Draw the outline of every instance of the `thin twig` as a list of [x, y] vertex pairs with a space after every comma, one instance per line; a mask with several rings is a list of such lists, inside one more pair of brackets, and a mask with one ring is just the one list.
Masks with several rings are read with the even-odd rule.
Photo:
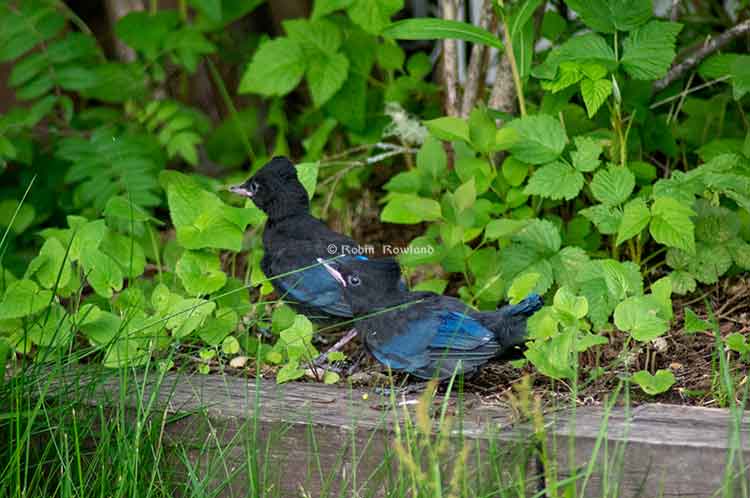
[[[467, 117], [475, 105], [479, 91], [480, 85], [484, 75], [484, 69], [485, 53], [490, 49], [482, 44], [474, 44], [471, 55], [464, 89], [461, 113], [462, 117]], [[486, 30], [490, 30], [494, 19], [493, 0], [483, 0], [479, 21], [479, 27]]]
[[706, 41], [703, 45], [692, 54], [679, 63], [673, 66], [664, 77], [654, 83], [653, 90], [658, 92], [664, 89], [675, 81], [681, 78], [689, 71], [698, 65], [700, 62], [738, 37], [742, 35], [750, 32], [750, 20], [746, 20], [734, 26], [723, 33]]
[[[455, 39], [447, 39], [443, 41], [443, 82], [445, 89], [444, 105], [447, 116], [459, 116], [458, 88], [457, 65], [457, 45]], [[456, 20], [457, 16], [457, 0], [441, 0], [442, 14], [443, 18], [447, 20]]]
[[681, 2], [681, 0], [672, 0], [672, 3], [670, 11], [670, 20], [674, 22], [678, 20], [679, 14], [679, 6]]
[[649, 107], [649, 109], [653, 109], [665, 104], [669, 103], [681, 98], [683, 94], [687, 95], [727, 80], [731, 78], [730, 74], [721, 77], [714, 80], [709, 81], [697, 86], [684, 90], [678, 94], [672, 96], [661, 100], [656, 102]]

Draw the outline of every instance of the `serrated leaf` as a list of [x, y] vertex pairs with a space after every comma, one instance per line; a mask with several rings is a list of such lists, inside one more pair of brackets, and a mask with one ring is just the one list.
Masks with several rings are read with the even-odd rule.
[[529, 222], [525, 220], [505, 219], [496, 219], [487, 224], [485, 228], [485, 236], [488, 240], [492, 240], [500, 238], [510, 237], [525, 227]]
[[656, 395], [668, 391], [676, 381], [674, 374], [670, 370], [659, 369], [654, 376], [644, 370], [636, 372], [632, 377], [633, 382], [639, 385], [643, 391], [650, 395]]
[[531, 195], [538, 195], [546, 198], [555, 199], [564, 199], [569, 200], [575, 198], [583, 187], [584, 179], [583, 175], [572, 167], [562, 162], [558, 161], [545, 165], [538, 169], [531, 177], [523, 193]]
[[703, 332], [711, 329], [711, 325], [709, 321], [704, 320], [697, 316], [693, 310], [687, 307], [685, 308], [684, 325], [685, 331], [688, 333], [692, 333]]
[[515, 278], [512, 283], [507, 293], [510, 304], [517, 304], [529, 295], [535, 288], [540, 278], [539, 273], [526, 273]]
[[590, 119], [594, 116], [601, 106], [612, 93], [613, 87], [611, 80], [606, 79], [592, 80], [587, 78], [582, 80], [580, 85], [581, 93]]
[[574, 138], [576, 150], [571, 152], [571, 159], [574, 167], [578, 170], [584, 172], [590, 172], [596, 170], [600, 164], [599, 158], [603, 151], [602, 143], [592, 138], [580, 136]]
[[635, 186], [635, 178], [632, 172], [626, 167], [612, 165], [605, 170], [600, 170], [595, 173], [590, 186], [593, 195], [597, 200], [606, 205], [612, 206], [616, 206], [624, 202], [631, 194]]
[[631, 31], [649, 20], [653, 14], [652, 0], [566, 0], [566, 4], [580, 15], [584, 23], [596, 31], [607, 33], [613, 33], [617, 30], [624, 31]]
[[518, 131], [518, 140], [510, 149], [513, 155], [522, 161], [531, 164], [541, 164], [553, 161], [559, 157], [566, 145], [566, 135], [559, 121], [549, 115], [537, 115], [520, 118], [512, 121], [505, 126]]
[[555, 78], [562, 63], [567, 62], [581, 63], [586, 62], [595, 62], [610, 70], [614, 70], [617, 65], [617, 60], [609, 43], [602, 37], [596, 34], [589, 33], [578, 36], [574, 36], [561, 45], [550, 52], [543, 64], [535, 67], [532, 71], [532, 75], [541, 79], [551, 80]]
[[456, 117], [442, 117], [422, 122], [434, 136], [446, 141], [461, 140], [466, 142], [470, 142], [469, 124], [464, 120]]
[[651, 80], [663, 77], [669, 68], [675, 56], [675, 45], [677, 37], [682, 28], [681, 24], [671, 22], [651, 21], [630, 34], [623, 42], [623, 53], [621, 62], [626, 72], [636, 79]]
[[637, 235], [648, 226], [648, 224], [651, 219], [651, 213], [645, 201], [639, 197], [628, 202], [624, 207], [623, 214], [617, 234], [616, 245], [619, 245], [625, 241]]
[[294, 89], [300, 82], [307, 66], [307, 62], [302, 49], [296, 41], [281, 37], [263, 44], [253, 56], [241, 79], [238, 89], [239, 93], [258, 93], [266, 96], [285, 95]]
[[324, 105], [342, 86], [347, 77], [349, 66], [349, 61], [344, 54], [338, 53], [336, 54], [322, 55], [317, 58], [314, 63], [309, 64], [306, 72], [306, 76], [315, 107], [318, 108]]
[[341, 45], [342, 39], [341, 31], [337, 25], [330, 21], [324, 19], [311, 21], [303, 18], [286, 19], [282, 23], [284, 29], [287, 33], [289, 38], [297, 43], [311, 56], [316, 57], [323, 54], [332, 55], [337, 52]]
[[609, 206], [604, 204], [598, 204], [582, 210], [578, 213], [591, 221], [596, 226], [598, 231], [602, 234], [614, 234], [618, 231], [623, 215], [621, 208]]
[[658, 197], [651, 208], [652, 218], [649, 229], [651, 234], [658, 243], [684, 250], [691, 254], [695, 252], [694, 225], [690, 217], [696, 214], [691, 208], [670, 197]]

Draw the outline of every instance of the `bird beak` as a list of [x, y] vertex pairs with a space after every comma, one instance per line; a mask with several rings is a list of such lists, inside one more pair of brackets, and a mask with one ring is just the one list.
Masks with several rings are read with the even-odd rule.
[[333, 268], [330, 264], [325, 262], [322, 258], [317, 258], [318, 263], [320, 263], [325, 269], [341, 286], [345, 288], [347, 287], [346, 282], [340, 272]]
[[249, 190], [244, 187], [244, 185], [236, 185], [238, 186], [233, 186], [229, 187], [229, 191], [230, 191], [236, 194], [247, 197], [252, 199], [253, 195]]

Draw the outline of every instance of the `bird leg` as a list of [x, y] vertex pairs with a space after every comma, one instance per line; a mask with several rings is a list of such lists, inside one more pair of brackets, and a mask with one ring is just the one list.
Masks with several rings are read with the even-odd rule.
[[352, 328], [329, 349], [325, 352], [320, 354], [313, 362], [313, 366], [322, 366], [326, 359], [329, 353], [333, 352], [338, 351], [345, 345], [353, 339], [357, 334], [356, 328]]

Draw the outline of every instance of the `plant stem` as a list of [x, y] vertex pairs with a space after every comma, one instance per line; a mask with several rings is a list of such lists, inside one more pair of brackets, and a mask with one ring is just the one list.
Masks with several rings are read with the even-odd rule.
[[243, 128], [236, 108], [233, 101], [230, 96], [221, 76], [212, 60], [208, 56], [206, 60], [208, 67], [214, 81], [218, 88], [222, 98], [230, 113], [240, 136], [249, 158], [252, 162], [256, 160], [256, 155], [255, 155], [249, 140]]
[[505, 48], [510, 64], [517, 95], [519, 106], [519, 110], [522, 117], [526, 117], [526, 111], [525, 102], [522, 85], [516, 62], [512, 41], [509, 32], [509, 28], [506, 16], [502, 13], [502, 18], [504, 34]]
[[157, 13], [158, 11], [158, 0], [150, 0], [150, 3], [149, 10], [152, 15]]

